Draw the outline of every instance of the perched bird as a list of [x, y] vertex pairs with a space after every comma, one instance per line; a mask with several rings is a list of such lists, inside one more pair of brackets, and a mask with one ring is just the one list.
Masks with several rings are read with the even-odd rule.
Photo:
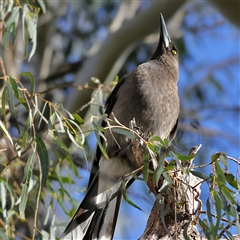
[[[162, 140], [167, 138], [171, 141], [174, 138], [177, 128], [180, 104], [179, 102], [177, 82], [179, 77], [178, 56], [176, 48], [170, 40], [162, 14], [160, 14], [160, 36], [158, 45], [152, 56], [147, 62], [140, 65], [130, 73], [122, 77], [106, 101], [105, 112], [109, 118], [114, 119], [114, 117], [122, 124], [128, 127], [133, 119], [139, 130], [139, 133], [147, 139], [151, 136], [159, 136]], [[94, 239], [112, 239], [113, 237], [119, 210], [122, 198], [122, 178], [126, 175], [137, 169], [139, 166], [131, 147], [132, 141], [122, 134], [106, 130], [104, 134], [107, 142], [103, 141], [109, 160], [104, 157], [98, 145], [93, 158], [92, 168], [86, 195], [75, 214], [69, 223], [62, 235], [61, 239], [83, 239], [87, 240]], [[133, 182], [134, 178], [132, 177], [123, 183], [128, 187]], [[102, 126], [106, 127], [106, 122], [102, 122]]]

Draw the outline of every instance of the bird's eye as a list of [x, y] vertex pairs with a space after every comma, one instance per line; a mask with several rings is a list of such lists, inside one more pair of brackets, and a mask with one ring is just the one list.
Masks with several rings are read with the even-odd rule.
[[177, 53], [177, 51], [173, 49], [171, 50], [174, 55], [178, 54]]

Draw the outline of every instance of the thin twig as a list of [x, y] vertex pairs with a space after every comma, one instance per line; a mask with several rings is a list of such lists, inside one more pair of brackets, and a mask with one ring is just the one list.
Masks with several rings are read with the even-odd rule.
[[16, 234], [22, 238], [23, 239], [27, 240], [31, 240], [32, 239], [28, 237], [17, 231], [16, 230]]
[[227, 158], [233, 161], [239, 165], [240, 165], [240, 159], [238, 160], [232, 157], [228, 156], [227, 157]]
[[236, 226], [235, 223], [236, 223], [236, 219], [234, 220], [230, 223], [219, 233], [218, 238], [220, 239], [224, 234], [232, 225]]
[[[226, 219], [224, 218], [223, 218], [221, 218], [221, 221], [228, 223], [230, 222]], [[235, 222], [237, 221], [234, 220], [231, 222], [232, 226], [236, 226]], [[219, 217], [215, 214], [211, 213], [211, 217], [212, 216], [216, 218]], [[207, 216], [207, 212], [205, 211], [201, 211], [201, 214], [206, 214]]]
[[3, 76], [4, 78], [6, 75], [6, 73], [4, 65], [2, 58], [1, 56], [0, 58], [0, 69], [2, 70]]

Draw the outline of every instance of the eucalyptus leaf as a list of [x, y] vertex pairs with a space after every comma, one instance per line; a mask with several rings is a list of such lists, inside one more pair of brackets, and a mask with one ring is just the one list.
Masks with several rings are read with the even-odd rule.
[[45, 144], [42, 139], [38, 136], [36, 137], [37, 151], [38, 155], [40, 160], [42, 172], [42, 187], [45, 186], [46, 181], [48, 176], [49, 170], [49, 161], [48, 152]]
[[14, 97], [14, 92], [11, 84], [10, 81], [6, 81], [6, 99], [8, 103], [10, 112], [13, 119], [14, 119], [15, 125], [16, 126], [19, 133], [20, 135], [21, 133], [20, 129], [15, 112]]
[[20, 8], [16, 6], [12, 9], [12, 10], [10, 15], [8, 19], [4, 24], [4, 28], [8, 28], [13, 22], [18, 22], [19, 14], [19, 10]]
[[21, 219], [25, 219], [25, 210], [28, 197], [28, 193], [30, 180], [31, 177], [34, 164], [35, 158], [34, 154], [31, 154], [24, 169], [24, 173], [23, 186], [21, 194], [19, 207], [20, 217]]
[[46, 14], [46, 7], [44, 1], [45, 0], [37, 0], [44, 14], [45, 12]]
[[127, 137], [132, 139], [136, 138], [135, 134], [128, 130], [120, 127], [115, 127], [115, 126], [111, 128], [112, 131], [123, 135]]
[[30, 94], [32, 98], [34, 93], [35, 87], [35, 81], [33, 76], [31, 72], [24, 72], [20, 74], [20, 76], [24, 76], [28, 78], [30, 81], [30, 87], [31, 85], [30, 90]]
[[221, 203], [220, 199], [217, 193], [215, 192], [213, 192], [213, 195], [215, 203], [215, 207], [217, 219], [216, 218], [215, 227], [213, 229], [212, 236], [213, 234], [213, 239], [217, 239], [218, 231], [221, 219], [221, 209], [222, 211]]
[[2, 121], [0, 119], [0, 128], [2, 131], [7, 137], [12, 145], [14, 145], [13, 142], [13, 141], [9, 133], [5, 127]]

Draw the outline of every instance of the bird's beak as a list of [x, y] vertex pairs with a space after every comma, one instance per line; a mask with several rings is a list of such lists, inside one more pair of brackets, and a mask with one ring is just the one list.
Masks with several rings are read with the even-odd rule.
[[160, 14], [160, 39], [159, 43], [161, 44], [160, 47], [162, 44], [163, 42], [166, 49], [169, 47], [169, 42], [170, 44], [171, 40], [168, 34], [167, 28], [163, 17], [161, 13]]

